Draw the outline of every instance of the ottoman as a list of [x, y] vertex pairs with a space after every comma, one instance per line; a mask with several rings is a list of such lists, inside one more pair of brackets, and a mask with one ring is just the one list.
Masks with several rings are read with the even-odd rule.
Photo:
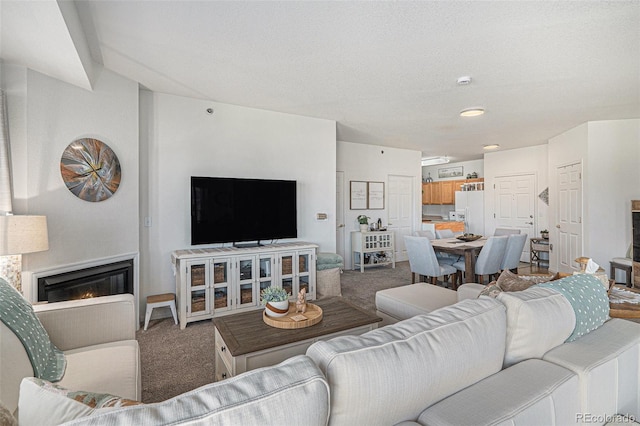
[[421, 314], [426, 314], [440, 308], [458, 303], [458, 293], [453, 290], [431, 284], [419, 283], [378, 291], [375, 296], [376, 314], [383, 319], [379, 327], [397, 322]]
[[344, 266], [343, 258], [338, 254], [334, 253], [321, 253], [323, 252], [317, 254], [316, 271], [316, 282], [317, 286], [316, 291], [316, 298], [320, 299], [320, 298], [336, 296], [341, 296], [341, 287], [340, 276], [342, 269]]

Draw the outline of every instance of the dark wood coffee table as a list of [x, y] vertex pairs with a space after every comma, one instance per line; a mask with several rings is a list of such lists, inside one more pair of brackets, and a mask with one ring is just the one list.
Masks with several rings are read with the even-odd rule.
[[341, 297], [333, 297], [309, 302], [323, 308], [323, 319], [319, 323], [306, 328], [296, 329], [282, 329], [269, 326], [262, 320], [263, 310], [258, 310], [214, 318], [215, 332], [215, 381], [221, 380], [257, 368], [274, 365], [294, 355], [304, 354], [310, 345], [319, 340], [324, 340], [343, 335], [359, 335], [376, 328], [381, 319], [375, 315], [356, 306]]

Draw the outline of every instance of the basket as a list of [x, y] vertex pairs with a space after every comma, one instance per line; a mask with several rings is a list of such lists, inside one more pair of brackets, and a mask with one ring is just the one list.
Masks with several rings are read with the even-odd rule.
[[205, 284], [205, 267], [203, 266], [195, 266], [191, 268], [191, 286], [204, 286]]
[[219, 308], [226, 308], [227, 306], [227, 298], [226, 294], [222, 296], [218, 296], [216, 293], [216, 295], [214, 298], [214, 308], [218, 309]]
[[252, 303], [253, 299], [253, 292], [251, 288], [243, 289], [241, 287], [241, 303], [243, 304]]
[[307, 264], [307, 257], [305, 256], [299, 256], [299, 272], [306, 272], [308, 271]]
[[226, 281], [225, 278], [225, 273], [226, 271], [225, 264], [215, 264], [214, 267], [214, 282], [217, 283], [221, 283]]
[[292, 273], [292, 257], [283, 257], [282, 260], [282, 274], [285, 275], [291, 275]]
[[204, 311], [205, 309], [205, 299], [203, 298], [199, 298], [197, 299], [193, 299], [191, 305], [191, 312], [197, 312]]

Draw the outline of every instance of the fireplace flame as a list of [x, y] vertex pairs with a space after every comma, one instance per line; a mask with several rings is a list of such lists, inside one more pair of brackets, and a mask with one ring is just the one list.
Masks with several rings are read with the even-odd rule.
[[95, 294], [93, 292], [89, 291], [80, 296], [80, 299], [84, 299], [93, 298], [95, 297]]

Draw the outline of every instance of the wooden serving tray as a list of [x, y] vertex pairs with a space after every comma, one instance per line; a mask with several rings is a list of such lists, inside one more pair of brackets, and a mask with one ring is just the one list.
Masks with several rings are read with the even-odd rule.
[[[318, 323], [323, 319], [323, 312], [321, 308], [314, 304], [307, 302], [306, 312], [304, 314], [296, 313], [296, 306], [294, 302], [289, 302], [289, 310], [286, 316], [280, 317], [270, 317], [263, 310], [263, 321], [268, 325], [276, 328], [287, 329], [296, 329], [309, 327]], [[297, 321], [292, 318], [299, 315], [303, 315], [306, 319]]]

